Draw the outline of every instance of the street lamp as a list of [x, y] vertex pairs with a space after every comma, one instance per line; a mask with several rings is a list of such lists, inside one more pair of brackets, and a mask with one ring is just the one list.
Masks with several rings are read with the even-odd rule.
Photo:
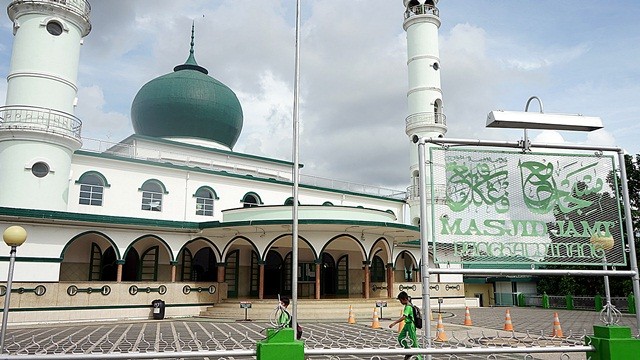
[[2, 327], [0, 331], [0, 354], [4, 354], [4, 346], [10, 302], [11, 288], [17, 247], [23, 244], [27, 237], [27, 233], [25, 229], [19, 226], [9, 226], [3, 233], [3, 239], [6, 244], [11, 247], [10, 254], [9, 267], [6, 288], [5, 298], [2, 321]]

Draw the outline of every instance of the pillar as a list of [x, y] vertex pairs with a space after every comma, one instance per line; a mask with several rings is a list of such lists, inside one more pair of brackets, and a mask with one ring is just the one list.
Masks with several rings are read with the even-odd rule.
[[321, 273], [322, 261], [320, 260], [316, 260], [315, 263], [315, 291], [314, 296], [316, 300], [319, 300], [321, 295], [321, 282], [320, 284], [321, 278]]
[[124, 260], [118, 260], [116, 261], [117, 269], [117, 273], [116, 282], [122, 282]]
[[172, 283], [176, 282], [177, 267], [177, 263], [176, 261], [172, 261], [170, 262], [171, 270], [171, 281]]
[[370, 261], [363, 261], [364, 280], [364, 284], [363, 295], [365, 299], [369, 299], [370, 297]]
[[259, 270], [259, 277], [258, 294], [258, 298], [263, 300], [264, 296], [264, 286], [265, 274], [264, 276], [265, 265], [264, 261], [260, 261], [258, 262]]
[[218, 262], [217, 276], [217, 280], [220, 284], [221, 283], [225, 281], [225, 263], [221, 262], [219, 264]]
[[393, 298], [394, 296], [393, 292], [394, 284], [394, 268], [393, 263], [390, 263], [386, 265], [387, 271], [387, 297], [389, 298]]

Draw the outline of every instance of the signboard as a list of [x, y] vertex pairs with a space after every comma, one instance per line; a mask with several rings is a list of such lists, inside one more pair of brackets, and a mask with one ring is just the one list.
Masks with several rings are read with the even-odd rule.
[[521, 264], [604, 265], [626, 265], [626, 260], [622, 235], [621, 206], [617, 190], [617, 181], [613, 157], [600, 154], [560, 154], [493, 151], [464, 148], [445, 149], [432, 147], [430, 151], [431, 201], [431, 224], [435, 263], [478, 263], [487, 264], [506, 263]]

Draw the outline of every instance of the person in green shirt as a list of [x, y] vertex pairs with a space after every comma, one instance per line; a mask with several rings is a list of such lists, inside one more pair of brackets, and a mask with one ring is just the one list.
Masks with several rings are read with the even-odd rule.
[[[390, 324], [388, 328], [392, 328], [397, 324], [404, 321], [404, 326], [398, 335], [398, 343], [405, 348], [409, 348], [412, 347], [417, 348], [418, 344], [416, 328], [414, 321], [413, 309], [408, 295], [405, 291], [401, 291], [396, 298], [404, 305], [402, 316], [398, 319]], [[406, 355], [404, 360], [410, 359], [412, 355]], [[418, 354], [417, 359], [421, 360], [423, 358]]]
[[277, 321], [279, 327], [282, 328], [286, 328], [290, 327], [291, 317], [287, 310], [288, 305], [289, 306], [290, 302], [289, 298], [285, 296], [284, 296], [280, 298], [280, 314]]

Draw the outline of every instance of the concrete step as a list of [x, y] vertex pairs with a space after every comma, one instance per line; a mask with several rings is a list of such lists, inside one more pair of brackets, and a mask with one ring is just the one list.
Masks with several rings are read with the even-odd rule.
[[[302, 299], [298, 301], [298, 318], [301, 320], [328, 320], [347, 321], [349, 314], [349, 306], [351, 306], [355, 319], [360, 322], [367, 321], [372, 321], [374, 309], [377, 301], [382, 301], [387, 303], [387, 307], [377, 308], [379, 318], [382, 312], [382, 317], [397, 319], [400, 315], [403, 307], [399, 301], [394, 299], [328, 299], [316, 300]], [[240, 300], [232, 301], [228, 299], [207, 309], [199, 314], [203, 317], [226, 319], [233, 319], [240, 320], [245, 318], [245, 310], [240, 307], [240, 301], [251, 301], [251, 307], [247, 312], [247, 318], [253, 320], [268, 321], [273, 315], [274, 311], [278, 304], [276, 299], [264, 300]]]

